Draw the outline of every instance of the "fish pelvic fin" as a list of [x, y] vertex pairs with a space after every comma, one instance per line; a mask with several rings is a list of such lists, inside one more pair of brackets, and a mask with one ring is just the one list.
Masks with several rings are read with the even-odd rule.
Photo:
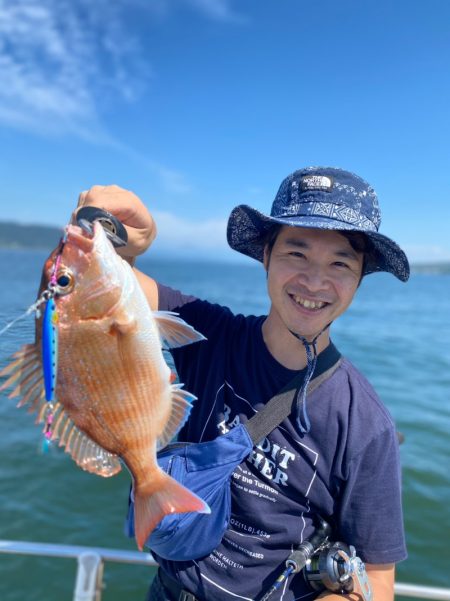
[[158, 486], [157, 490], [148, 495], [135, 490], [135, 504], [134, 508], [135, 514], [135, 536], [138, 548], [142, 550], [146, 541], [154, 529], [164, 516], [176, 513], [181, 513], [196, 512], [210, 514], [210, 509], [208, 504], [168, 475], [161, 471], [158, 480]]
[[171, 384], [171, 392], [172, 410], [168, 421], [162, 434], [158, 439], [157, 444], [157, 449], [160, 450], [170, 443], [186, 422], [192, 409], [192, 403], [198, 398], [182, 388], [183, 384]]
[[176, 348], [202, 340], [206, 340], [206, 338], [183, 320], [176, 313], [164, 311], [154, 311], [153, 316], [156, 321], [163, 342], [170, 348]]

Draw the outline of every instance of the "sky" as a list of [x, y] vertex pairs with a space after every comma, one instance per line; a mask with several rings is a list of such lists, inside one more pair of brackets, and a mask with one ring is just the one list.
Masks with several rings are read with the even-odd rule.
[[0, 0], [0, 220], [65, 226], [80, 193], [94, 185], [116, 184], [138, 193], [156, 219], [159, 234], [153, 252], [233, 260], [240, 256], [226, 246], [227, 217], [234, 206], [246, 203], [268, 214], [280, 182], [292, 171], [310, 165], [336, 166], [358, 173], [377, 190], [382, 211], [381, 232], [393, 238], [407, 253], [411, 262], [450, 261], [450, 2], [444, 0], [35, 0]]

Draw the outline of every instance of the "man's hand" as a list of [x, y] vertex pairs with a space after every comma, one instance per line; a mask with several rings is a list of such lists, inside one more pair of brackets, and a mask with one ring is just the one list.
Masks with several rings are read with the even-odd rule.
[[[365, 564], [366, 569], [372, 589], [373, 597], [373, 601], [394, 601], [395, 564], [378, 565], [374, 564]], [[317, 599], [325, 599], [328, 601], [342, 601], [346, 599], [349, 601], [363, 601], [363, 596], [356, 586], [355, 590], [352, 594], [340, 595], [329, 592], [324, 592]]]
[[78, 201], [77, 210], [73, 213], [72, 221], [75, 221], [77, 211], [80, 207], [93, 206], [107, 210], [121, 221], [127, 230], [128, 238], [128, 244], [117, 249], [118, 253], [133, 264], [135, 257], [145, 252], [153, 241], [156, 235], [156, 225], [149, 211], [138, 197], [132, 192], [115, 185], [102, 186], [96, 185], [80, 194]]

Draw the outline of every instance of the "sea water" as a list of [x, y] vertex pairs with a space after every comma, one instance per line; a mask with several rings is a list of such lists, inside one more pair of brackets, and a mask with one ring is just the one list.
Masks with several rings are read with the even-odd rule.
[[[404, 436], [401, 452], [403, 479], [404, 516], [409, 557], [397, 567], [397, 581], [450, 588], [450, 554], [448, 540], [450, 531], [450, 275], [413, 275], [407, 285], [386, 274], [374, 274], [365, 278], [350, 308], [332, 327], [332, 339], [338, 347], [369, 379], [395, 419], [398, 431]], [[40, 450], [42, 442], [41, 427], [34, 426], [34, 416], [15, 408], [15, 401], [2, 394], [0, 398], [0, 539], [108, 547], [136, 551], [135, 541], [124, 538], [123, 529], [130, 478], [125, 470], [110, 480], [82, 472], [60, 448], [44, 455]], [[235, 312], [263, 314], [269, 309], [263, 267], [256, 263], [235, 264], [152, 260], [140, 262], [140, 267], [162, 282], [184, 291], [228, 306]], [[0, 601], [68, 601], [72, 600], [77, 561], [0, 554]], [[36, 298], [45, 252], [0, 250], [0, 328], [23, 312]], [[142, 600], [153, 573], [152, 568], [106, 563], [103, 601]], [[31, 316], [18, 322], [0, 337], [0, 366], [6, 365], [8, 356], [22, 345], [34, 340], [34, 321]]]

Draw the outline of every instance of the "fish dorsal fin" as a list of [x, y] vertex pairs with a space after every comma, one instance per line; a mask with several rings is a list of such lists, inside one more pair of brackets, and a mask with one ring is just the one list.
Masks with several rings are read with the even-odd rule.
[[31, 386], [34, 385], [37, 379], [42, 386], [43, 381], [40, 355], [35, 345], [25, 345], [11, 357], [14, 359], [0, 371], [0, 377], [8, 376], [0, 387], [1, 391], [14, 384], [17, 385], [9, 395], [9, 399], [18, 395], [22, 396], [28, 392]]
[[183, 384], [171, 384], [172, 405], [172, 409], [170, 417], [163, 433], [158, 439], [157, 448], [159, 450], [167, 446], [176, 435], [186, 422], [190, 414], [192, 408], [192, 404], [196, 399], [196, 397], [182, 388]]
[[9, 376], [0, 387], [0, 391], [10, 386], [15, 385], [14, 389], [8, 395], [9, 398], [20, 397], [17, 407], [28, 405], [28, 412], [37, 412], [36, 424], [43, 421], [48, 407], [44, 392], [44, 382], [41, 359], [39, 352], [36, 345], [25, 345], [13, 355], [13, 361], [9, 364], [0, 372], [0, 376]]
[[161, 337], [168, 347], [173, 348], [180, 347], [197, 341], [206, 340], [206, 338], [183, 320], [176, 313], [164, 311], [156, 311], [152, 313], [157, 323]]

